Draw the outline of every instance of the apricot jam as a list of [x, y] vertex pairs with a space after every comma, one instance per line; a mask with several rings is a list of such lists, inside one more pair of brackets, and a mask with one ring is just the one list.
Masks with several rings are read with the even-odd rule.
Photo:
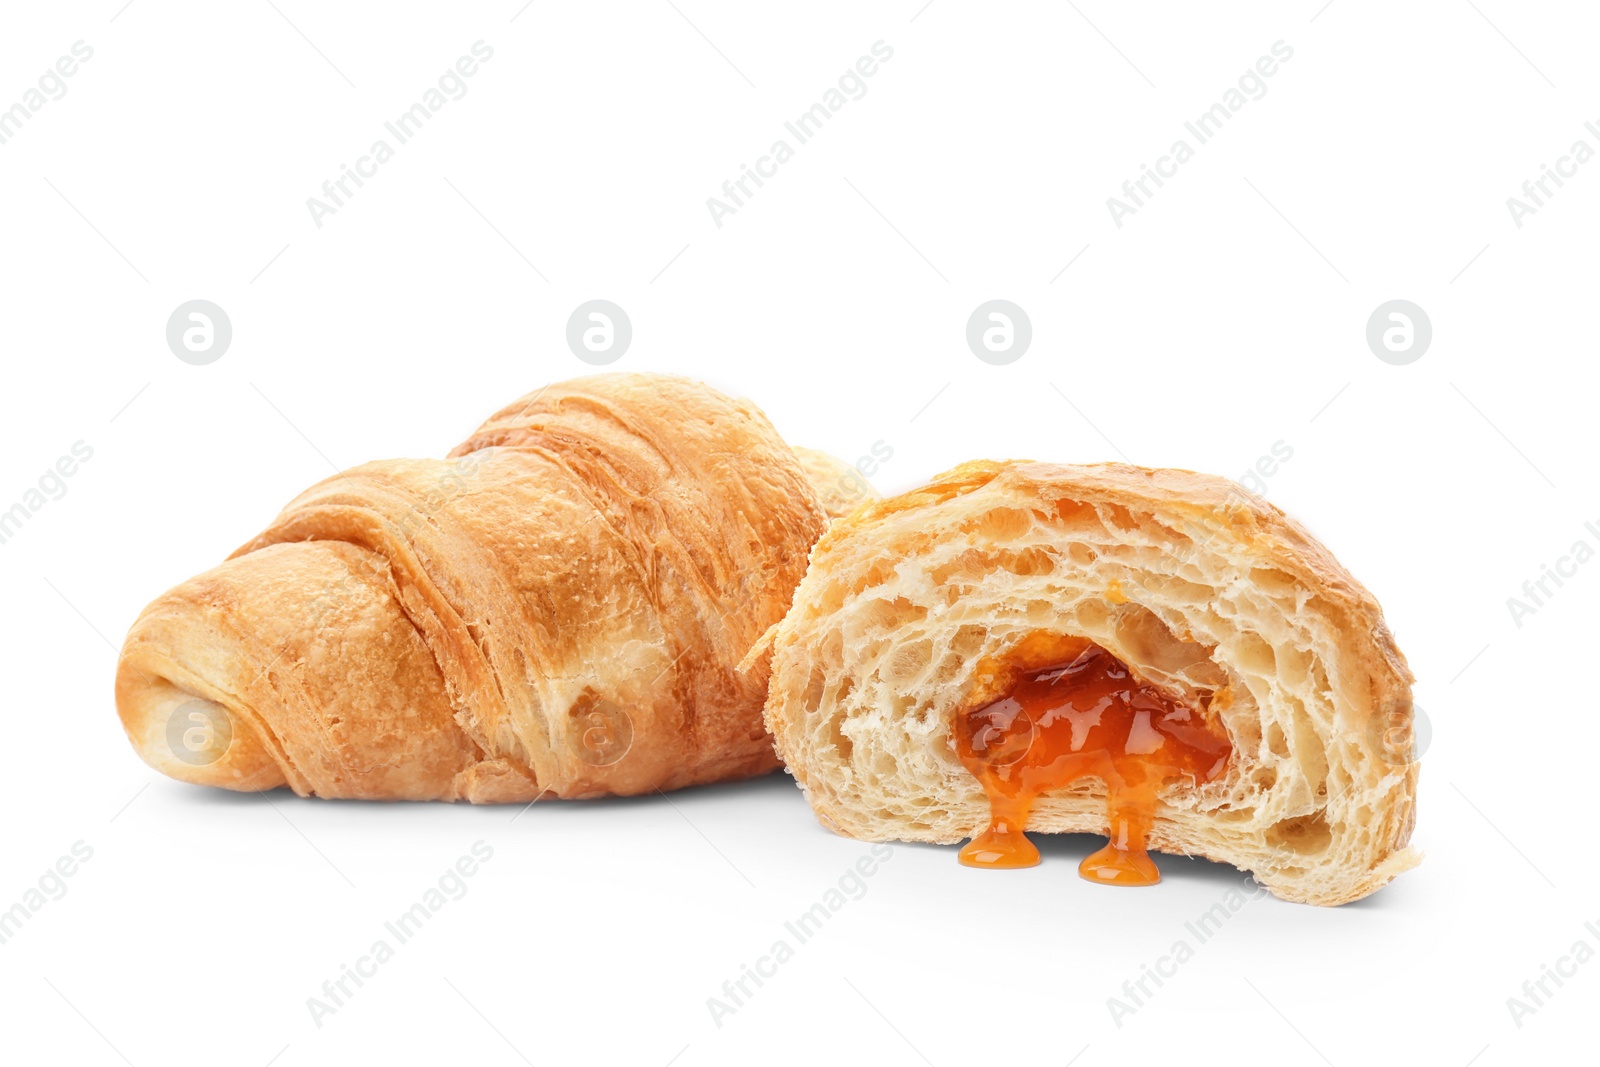
[[1204, 711], [1190, 708], [1138, 679], [1121, 660], [1087, 640], [1038, 634], [1019, 645], [1020, 661], [1049, 665], [993, 668], [979, 673], [993, 692], [981, 693], [982, 704], [955, 715], [953, 734], [959, 759], [984, 787], [992, 809], [989, 827], [960, 850], [960, 862], [973, 867], [1013, 868], [1037, 865], [1040, 853], [1023, 832], [1037, 796], [1066, 788], [1082, 778], [1097, 778], [1106, 786], [1110, 842], [1080, 863], [1080, 874], [1089, 881], [1126, 886], [1153, 885], [1160, 874], [1145, 849], [1160, 789], [1171, 780], [1186, 778], [1196, 786], [1221, 776], [1233, 751], [1221, 723]]

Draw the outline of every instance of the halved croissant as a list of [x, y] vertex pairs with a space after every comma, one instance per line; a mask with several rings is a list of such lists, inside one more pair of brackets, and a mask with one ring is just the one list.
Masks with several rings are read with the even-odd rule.
[[456, 799], [490, 802], [637, 793], [758, 774], [778, 765], [759, 717], [765, 689], [733, 668], [750, 645], [784, 613], [826, 516], [799, 460], [754, 406], [685, 379], [651, 375], [601, 375], [540, 389], [493, 416], [446, 460], [394, 460], [365, 464], [313, 486], [226, 563], [180, 585], [149, 605], [129, 633], [117, 678], [118, 711], [134, 747], [154, 768], [186, 781], [247, 791], [286, 785], [303, 795], [382, 799]]
[[[789, 614], [747, 659], [747, 668], [771, 651], [767, 722], [784, 761], [824, 823], [851, 837], [952, 843], [982, 833], [992, 814], [986, 791], [958, 748], [964, 715], [1001, 700], [1023, 672], [1063, 659], [1047, 682], [1090, 663], [1127, 664], [1136, 707], [1180, 707], [1185, 729], [1209, 728], [1231, 754], [1204, 773], [1160, 781], [1148, 829], [1151, 848], [1234, 863], [1284, 899], [1334, 905], [1371, 893], [1421, 858], [1410, 848], [1418, 765], [1395, 737], [1411, 724], [1411, 675], [1374, 600], [1301, 525], [1223, 478], [1121, 465], [1063, 466], [1020, 461], [966, 463], [913, 492], [865, 506], [832, 526], [818, 544]], [[1039, 793], [1019, 830], [1109, 833], [1107, 779], [1088, 775]]]

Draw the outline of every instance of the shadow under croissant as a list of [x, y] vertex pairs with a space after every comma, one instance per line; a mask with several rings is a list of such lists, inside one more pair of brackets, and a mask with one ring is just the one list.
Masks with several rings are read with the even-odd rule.
[[331, 804], [341, 810], [404, 812], [407, 819], [414, 818], [419, 811], [472, 812], [471, 818], [506, 821], [527, 810], [530, 818], [535, 811], [556, 809], [599, 812], [617, 808], [682, 805], [701, 797], [716, 797], [745, 803], [767, 797], [792, 796], [808, 821], [813, 821], [803, 798], [788, 775], [776, 770], [741, 780], [689, 786], [673, 791], [671, 796], [657, 792], [626, 796], [603, 796], [575, 801], [547, 795], [534, 802], [487, 805], [418, 801], [301, 797], [285, 786], [263, 791], [242, 791], [196, 786], [161, 778], [157, 784], [182, 797], [185, 802], [207, 807], [244, 807], [274, 805], [319, 807]]
[[[1041, 857], [1039, 866], [1019, 870], [1054, 869], [1067, 872], [1076, 880], [1077, 866], [1083, 859], [1105, 847], [1105, 835], [1082, 833], [1065, 834], [1032, 832], [1028, 837], [1037, 847]], [[1153, 855], [1162, 873], [1162, 882], [1189, 882], [1233, 888], [1239, 884], [1242, 872], [1231, 865], [1195, 856], [1186, 856], [1157, 852]], [[894, 848], [954, 854], [959, 846], [919, 842], [895, 842]], [[1006, 877], [1010, 872], [1003, 872], [1000, 877]], [[974, 868], [958, 867], [964, 871]], [[988, 878], [996, 877], [985, 872]]]
[[[518, 820], [531, 829], [540, 825], [537, 816], [592, 817], [618, 809], [672, 809], [686, 819], [705, 810], [708, 804], [725, 805], [738, 814], [771, 824], [773, 811], [765, 805], [792, 803], [796, 823], [831, 838], [838, 836], [816, 820], [790, 776], [778, 770], [742, 780], [693, 786], [672, 793], [573, 800], [547, 797], [531, 805], [438, 804], [429, 802], [350, 800], [335, 802], [334, 810], [362, 812], [362, 819], [374, 812], [393, 813], [404, 820], [408, 832], [416, 830], [415, 818], [462, 818], [499, 825]], [[262, 792], [239, 792], [162, 782], [185, 803], [206, 807], [239, 808], [281, 806], [290, 810], [324, 808], [328, 802], [315, 797], [300, 797], [285, 787]], [[1233, 866], [1199, 857], [1156, 853], [1164, 882], [1236, 889], [1242, 873]], [[1045, 872], [1074, 872], [1083, 859], [1103, 846], [1105, 837], [1094, 834], [1035, 833], [1029, 836], [1038, 847]], [[1398, 895], [1392, 893], [1374, 894], [1344, 906], [1340, 911], [1388, 911], [1402, 908]], [[952, 855], [958, 846], [916, 842], [894, 842], [893, 848]], [[952, 865], [954, 873], [971, 869]]]
[[[1152, 855], [1160, 870], [1163, 881], [1186, 881], [1232, 887], [1239, 884], [1241, 872], [1230, 864], [1216, 862], [1200, 857], [1175, 855], [1157, 852]], [[1076, 875], [1079, 863], [1088, 856], [1101, 850], [1105, 846], [1106, 836], [1095, 834], [1053, 834], [1035, 833], [1031, 838], [1040, 851], [1042, 865], [1056, 864]]]

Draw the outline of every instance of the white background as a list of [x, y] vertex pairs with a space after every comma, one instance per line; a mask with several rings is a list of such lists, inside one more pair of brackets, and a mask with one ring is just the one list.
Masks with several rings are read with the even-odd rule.
[[[79, 39], [95, 54], [0, 150], [0, 340], [5, 372], [0, 511], [16, 503], [80, 439], [94, 455], [0, 552], [7, 699], [0, 908], [9, 907], [80, 839], [94, 855], [0, 952], [0, 1049], [6, 1061], [153, 1064], [407, 1062], [702, 1064], [795, 1063], [1530, 1063], [1591, 1059], [1600, 962], [1587, 964], [1518, 1028], [1505, 1002], [1600, 923], [1594, 851], [1583, 843], [1599, 732], [1589, 671], [1600, 563], [1586, 564], [1518, 627], [1505, 602], [1600, 524], [1594, 473], [1594, 264], [1600, 161], [1588, 164], [1518, 229], [1505, 202], [1600, 120], [1593, 9], [1496, 1], [1207, 5], [723, 3], [342, 4], [105, 0], [7, 7], [0, 35], [0, 108], [12, 105]], [[1366, 902], [1334, 910], [1254, 900], [1119, 1027], [1106, 1004], [1239, 880], [1231, 869], [1166, 857], [1161, 887], [1133, 892], [1091, 887], [1074, 872], [1091, 839], [1044, 840], [1045, 863], [1016, 874], [961, 869], [952, 848], [901, 846], [845, 909], [719, 1028], [706, 1008], [867, 850], [821, 829], [786, 776], [652, 799], [510, 808], [335, 803], [211, 793], [157, 777], [128, 750], [110, 698], [116, 645], [148, 599], [224, 557], [329, 468], [389, 456], [442, 455], [489, 413], [540, 384], [590, 372], [564, 345], [567, 315], [596, 296], [628, 310], [635, 340], [614, 369], [688, 373], [760, 403], [787, 438], [853, 459], [881, 440], [894, 452], [873, 480], [892, 493], [967, 458], [1118, 459], [1241, 475], [1280, 441], [1293, 448], [1266, 495], [1310, 525], [1383, 602], [1431, 724], [1415, 839], [1427, 862]], [[319, 1028], [305, 1005], [480, 838], [495, 851], [468, 888]], [[494, 58], [320, 230], [305, 205], [481, 38]], [[1281, 39], [1294, 58], [1121, 229], [1105, 205]], [[705, 205], [881, 39], [894, 57], [720, 229]], [[964, 344], [966, 317], [992, 297], [1027, 309], [1034, 342], [1013, 365], [985, 365]], [[209, 367], [180, 363], [163, 338], [171, 310], [200, 297], [228, 311], [233, 346]], [[1420, 361], [1392, 367], [1367, 350], [1367, 316], [1395, 297], [1425, 308], [1435, 337]]]

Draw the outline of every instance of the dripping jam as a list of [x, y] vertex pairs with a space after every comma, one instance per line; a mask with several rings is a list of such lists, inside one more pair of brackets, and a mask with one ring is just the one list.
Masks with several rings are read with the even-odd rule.
[[960, 850], [960, 862], [973, 867], [1014, 868], [1037, 865], [1040, 853], [1023, 832], [1036, 797], [1068, 788], [1080, 779], [1093, 778], [1105, 783], [1109, 844], [1080, 863], [1080, 875], [1093, 882], [1129, 886], [1155, 885], [1161, 875], [1145, 849], [1161, 788], [1178, 779], [1197, 787], [1222, 775], [1232, 750], [1221, 724], [1204, 711], [1186, 706], [1141, 680], [1116, 656], [1087, 640], [1040, 634], [1026, 639], [1013, 654], [1011, 666], [978, 671], [993, 691], [981, 695], [982, 704], [956, 714], [953, 733], [958, 756], [986, 790], [991, 812], [989, 827]]

